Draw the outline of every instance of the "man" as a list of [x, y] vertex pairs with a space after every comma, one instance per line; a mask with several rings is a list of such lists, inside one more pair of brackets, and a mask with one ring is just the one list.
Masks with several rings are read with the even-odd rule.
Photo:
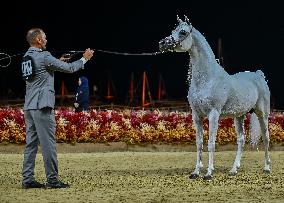
[[75, 104], [74, 102], [75, 112], [77, 112], [88, 111], [89, 107], [89, 88], [88, 79], [86, 77], [82, 76], [78, 78], [78, 86], [77, 91], [75, 97]]
[[[88, 48], [84, 53], [82, 58], [71, 63], [64, 62], [68, 59], [62, 57], [58, 59], [54, 57], [47, 51], [45, 51], [47, 42], [46, 35], [41, 28], [32, 28], [27, 33], [26, 38], [30, 46], [30, 47], [24, 56], [22, 64], [22, 71], [23, 77], [26, 81], [26, 91], [24, 109], [24, 114], [26, 126], [26, 145], [24, 153], [23, 169], [22, 174], [23, 178], [22, 187], [26, 189], [31, 188], [40, 188], [44, 187], [49, 188], [67, 188], [70, 186], [59, 180], [58, 173], [58, 166], [55, 135], [56, 127], [54, 108], [55, 102], [54, 79], [54, 71], [59, 71], [68, 73], [72, 73], [84, 68], [85, 63], [92, 58], [94, 51]], [[38, 182], [34, 177], [35, 160], [39, 143], [41, 145], [42, 153], [47, 181], [46, 185]]]

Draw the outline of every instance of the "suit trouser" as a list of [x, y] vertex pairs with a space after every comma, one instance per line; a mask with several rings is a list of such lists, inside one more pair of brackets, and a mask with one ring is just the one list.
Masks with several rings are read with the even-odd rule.
[[24, 153], [23, 169], [22, 173], [23, 179], [23, 183], [27, 183], [34, 180], [34, 176], [35, 160], [38, 149], [38, 144], [41, 144], [42, 153], [44, 164], [46, 176], [48, 182], [53, 182], [58, 180], [58, 165], [57, 156], [55, 135], [56, 125], [55, 119], [54, 110], [50, 108], [45, 108], [38, 110], [27, 110], [24, 112], [26, 127], [26, 145]]

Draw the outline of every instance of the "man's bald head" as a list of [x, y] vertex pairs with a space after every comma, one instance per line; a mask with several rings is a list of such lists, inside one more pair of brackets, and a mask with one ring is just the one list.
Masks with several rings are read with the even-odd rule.
[[26, 37], [27, 41], [30, 45], [33, 45], [35, 43], [35, 39], [44, 32], [43, 31], [43, 30], [39, 28], [33, 28], [31, 29], [30, 29], [27, 33]]

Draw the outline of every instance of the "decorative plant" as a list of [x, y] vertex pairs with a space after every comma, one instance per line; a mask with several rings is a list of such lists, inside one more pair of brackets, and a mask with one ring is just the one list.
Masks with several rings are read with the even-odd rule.
[[[139, 110], [135, 111], [129, 110], [122, 110], [118, 111], [114, 110], [99, 111], [95, 110], [88, 112], [75, 113], [72, 108], [59, 108], [55, 110], [57, 127], [56, 132], [56, 136], [57, 142], [73, 143], [82, 142], [102, 143], [111, 142], [123, 142], [132, 144], [139, 143], [186, 143], [195, 144], [195, 129], [192, 123], [191, 114], [188, 112], [175, 112], [155, 110]], [[0, 108], [0, 142], [7, 143], [25, 143], [25, 130], [24, 113], [21, 108]], [[272, 143], [280, 143], [284, 141], [284, 113], [273, 113], [269, 116], [269, 125], [270, 139]], [[221, 144], [236, 143], [236, 135], [232, 118], [220, 119], [217, 137], [217, 143]], [[204, 126], [204, 132], [205, 142], [208, 138], [208, 121], [205, 119]], [[248, 131], [249, 121], [247, 117], [245, 124], [246, 133]]]

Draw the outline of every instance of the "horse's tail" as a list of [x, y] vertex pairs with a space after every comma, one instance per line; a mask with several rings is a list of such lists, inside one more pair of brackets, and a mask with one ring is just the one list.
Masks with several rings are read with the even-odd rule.
[[254, 149], [258, 144], [260, 139], [261, 130], [260, 127], [260, 124], [257, 116], [254, 112], [250, 114], [250, 125], [249, 129], [250, 139], [250, 143]]
[[260, 76], [266, 81], [266, 79], [265, 75], [261, 70], [257, 70], [256, 73]]
[[265, 76], [263, 72], [261, 70], [257, 70], [256, 73], [260, 75], [264, 78], [265, 78]]

